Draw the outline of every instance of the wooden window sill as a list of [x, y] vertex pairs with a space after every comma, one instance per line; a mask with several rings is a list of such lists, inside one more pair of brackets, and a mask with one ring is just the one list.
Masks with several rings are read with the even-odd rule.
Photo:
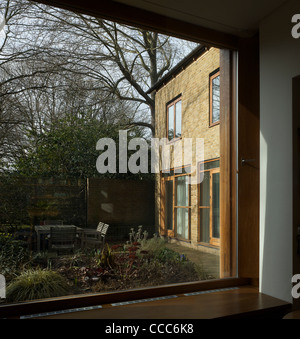
[[[282, 318], [291, 311], [291, 304], [281, 300], [259, 293], [256, 287], [248, 285], [240, 285], [220, 284], [220, 281], [211, 289], [193, 289], [181, 291], [170, 290], [166, 295], [159, 293], [152, 293], [141, 295], [136, 294], [136, 298], [125, 299], [125, 296], [108, 303], [95, 303], [88, 305], [74, 305], [69, 298], [59, 299], [64, 303], [52, 310], [51, 309], [51, 303], [44, 301], [36, 302], [40, 306], [34, 308], [32, 303], [26, 303], [26, 309], [18, 308], [19, 314], [16, 308], [12, 314], [7, 314], [6, 318], [36, 318], [59, 319], [191, 319], [244, 318]], [[80, 309], [80, 307], [90, 307], [89, 310]], [[128, 304], [126, 300], [132, 300]], [[60, 311], [66, 309], [67, 307], [68, 311]]]
[[255, 287], [236, 287], [223, 290], [207, 291], [197, 295], [179, 295], [161, 300], [137, 302], [127, 305], [114, 306], [110, 305], [105, 305], [100, 309], [63, 314], [49, 315], [40, 318], [55, 319], [152, 319], [209, 319], [226, 318], [230, 319], [253, 318], [276, 318], [281, 319], [291, 311], [291, 305], [285, 302], [269, 296], [259, 293]]

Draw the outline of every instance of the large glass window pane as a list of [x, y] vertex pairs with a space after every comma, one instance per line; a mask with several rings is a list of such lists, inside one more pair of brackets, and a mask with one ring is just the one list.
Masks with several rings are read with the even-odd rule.
[[165, 186], [165, 223], [167, 230], [172, 230], [173, 228], [173, 181], [166, 181]]
[[200, 208], [200, 241], [202, 242], [209, 243], [210, 241], [210, 208]]
[[187, 208], [177, 208], [176, 210], [177, 228], [177, 236], [187, 239], [189, 238], [189, 209]]
[[189, 181], [188, 176], [183, 176], [176, 178], [176, 206], [189, 206], [189, 196], [188, 192], [189, 190], [188, 179]]
[[182, 102], [180, 101], [178, 101], [175, 106], [176, 118], [176, 124], [175, 137], [181, 137], [181, 130], [182, 112], [181, 108]]
[[170, 140], [174, 139], [174, 105], [168, 108], [168, 139]]
[[212, 236], [215, 238], [220, 238], [220, 173], [213, 173], [212, 178], [212, 187], [213, 191], [212, 198], [212, 209], [213, 213], [212, 220], [213, 224], [212, 231], [213, 232]]
[[203, 180], [200, 184], [200, 206], [205, 206], [209, 207], [210, 205], [210, 173], [209, 171], [205, 171], [203, 175]]
[[[226, 244], [228, 239], [219, 240], [230, 225], [220, 223], [218, 180], [220, 175], [213, 178], [212, 174], [218, 171], [221, 149], [220, 130], [225, 132], [232, 122], [227, 120], [221, 127], [209, 128], [208, 120], [217, 123], [220, 117], [220, 78], [218, 72], [223, 57], [217, 48], [204, 49], [201, 45], [132, 27], [52, 7], [34, 5], [32, 1], [25, 0], [15, 1], [3, 0], [0, 12], [5, 15], [15, 14], [13, 19], [0, 35], [2, 79], [5, 100], [1, 101], [0, 115], [4, 117], [5, 142], [0, 147], [2, 173], [0, 177], [0, 211], [0, 241], [9, 251], [3, 251], [0, 263], [0, 274], [4, 274], [8, 288], [16, 278], [26, 278], [28, 273], [35, 273], [33, 283], [42, 273], [59, 275], [66, 279], [66, 291], [61, 293], [68, 296], [79, 293], [99, 293], [157, 286], [201, 280], [211, 276], [211, 260], [202, 262], [204, 252], [211, 252], [219, 260], [219, 245]], [[200, 185], [193, 179], [195, 160], [198, 161], [197, 138], [204, 138], [205, 150], [202, 171], [205, 181]], [[175, 146], [182, 147], [182, 155], [188, 154], [180, 138], [193, 139], [192, 159], [179, 164], [174, 159]], [[147, 154], [149, 163], [156, 164], [146, 173], [132, 173], [132, 166], [120, 166], [135, 160], [138, 167], [144, 161]], [[163, 172], [164, 139], [169, 140], [171, 170]], [[112, 147], [102, 150], [105, 140], [111, 140], [116, 147], [113, 158], [107, 156]], [[15, 299], [25, 292], [21, 284], [21, 290], [0, 303], [24, 301]], [[147, 150], [139, 143], [134, 151], [132, 141], [142, 137], [147, 141]], [[61, 279], [50, 285], [60, 298]], [[154, 74], [168, 75], [162, 82], [152, 83]], [[42, 299], [45, 285], [29, 297]], [[153, 52], [154, 59], [147, 57], [150, 45], [158, 47]], [[195, 253], [181, 257], [188, 245]], [[107, 162], [118, 164], [113, 172]], [[156, 143], [154, 138], [161, 140], [157, 155]], [[140, 99], [149, 97], [153, 99], [142, 104]], [[201, 268], [194, 259], [201, 256]], [[54, 70], [51, 64], [54, 59], [58, 67]], [[176, 238], [176, 247], [172, 245], [171, 238]], [[65, 66], [61, 73], [58, 64]], [[227, 162], [223, 172], [227, 175]], [[28, 133], [18, 133], [25, 128]], [[183, 53], [175, 53], [179, 47]], [[26, 290], [36, 291], [32, 286]], [[233, 143], [228, 150], [235, 149]], [[232, 155], [225, 153], [225, 159]], [[154, 101], [157, 109], [153, 112]], [[221, 257], [223, 263], [228, 258]], [[54, 280], [47, 278], [46, 283]]]
[[205, 162], [203, 168], [204, 166], [204, 170], [214, 169], [215, 168], [219, 168], [220, 166], [220, 160], [216, 160], [214, 161], [209, 161]]
[[212, 79], [212, 123], [215, 123], [220, 121], [220, 77], [219, 75]]

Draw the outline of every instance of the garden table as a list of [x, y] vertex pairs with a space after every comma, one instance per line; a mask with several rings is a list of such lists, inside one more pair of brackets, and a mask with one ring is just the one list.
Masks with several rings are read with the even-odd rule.
[[37, 234], [37, 252], [40, 252], [40, 245], [41, 235], [44, 234], [50, 234], [50, 231], [51, 227], [61, 228], [62, 227], [76, 227], [77, 234], [79, 235], [79, 238], [82, 246], [83, 236], [82, 238], [83, 229], [74, 225], [39, 225], [34, 227]]

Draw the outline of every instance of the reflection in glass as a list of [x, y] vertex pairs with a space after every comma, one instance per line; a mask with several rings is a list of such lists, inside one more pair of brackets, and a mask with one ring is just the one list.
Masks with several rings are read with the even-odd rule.
[[170, 181], [166, 181], [165, 186], [165, 223], [167, 230], [172, 230], [173, 228], [173, 182], [171, 179]]
[[[199, 214], [200, 224], [199, 222], [200, 230], [200, 241], [208, 243], [215, 245], [217, 244], [217, 239], [220, 239], [220, 173], [218, 169], [211, 168], [202, 172], [203, 177], [203, 181], [199, 184]], [[214, 161], [209, 163], [212, 168], [212, 164], [218, 165], [218, 162]]]
[[212, 123], [215, 123], [220, 121], [220, 76], [218, 76], [213, 79], [212, 80]]
[[177, 178], [176, 179], [176, 193], [177, 199], [176, 206], [187, 206], [189, 205], [188, 188], [188, 176], [182, 176]]
[[210, 208], [200, 208], [200, 241], [202, 242], [209, 243], [210, 241]]
[[205, 171], [203, 175], [203, 180], [200, 185], [200, 206], [210, 206], [210, 173], [209, 171]]
[[185, 239], [188, 239], [189, 237], [188, 231], [189, 229], [188, 224], [189, 226], [189, 209], [187, 208], [177, 208], [177, 216], [176, 214], [177, 220], [177, 236], [181, 237]]
[[181, 117], [182, 113], [181, 115], [181, 101], [178, 101], [175, 106], [177, 107], [175, 107], [176, 117], [176, 125], [175, 136], [176, 138], [181, 137], [181, 119], [182, 121]]
[[171, 140], [174, 138], [174, 106], [170, 106], [168, 109], [168, 139]]
[[177, 227], [176, 228], [177, 236], [187, 239], [189, 238], [189, 208], [181, 208], [180, 206], [184, 207], [189, 206], [189, 177], [187, 176], [176, 177], [176, 223]]
[[213, 173], [212, 178], [213, 192], [212, 203], [213, 217], [212, 215], [213, 229], [212, 227], [213, 235], [211, 235], [215, 238], [220, 238], [220, 173]]

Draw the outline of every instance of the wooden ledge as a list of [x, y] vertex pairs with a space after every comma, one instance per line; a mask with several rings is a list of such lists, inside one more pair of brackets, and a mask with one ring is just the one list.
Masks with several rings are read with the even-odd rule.
[[189, 294], [184, 294], [161, 300], [135, 302], [128, 305], [112, 306], [111, 304], [107, 305], [103, 305], [101, 309], [73, 312], [62, 314], [48, 315], [39, 317], [45, 319], [112, 319], [208, 319], [226, 318], [230, 319], [255, 318], [262, 319], [267, 318], [276, 319], [282, 319], [285, 315], [291, 311], [291, 304], [269, 296], [259, 293], [256, 288], [245, 286], [220, 290], [201, 292], [193, 295]]

